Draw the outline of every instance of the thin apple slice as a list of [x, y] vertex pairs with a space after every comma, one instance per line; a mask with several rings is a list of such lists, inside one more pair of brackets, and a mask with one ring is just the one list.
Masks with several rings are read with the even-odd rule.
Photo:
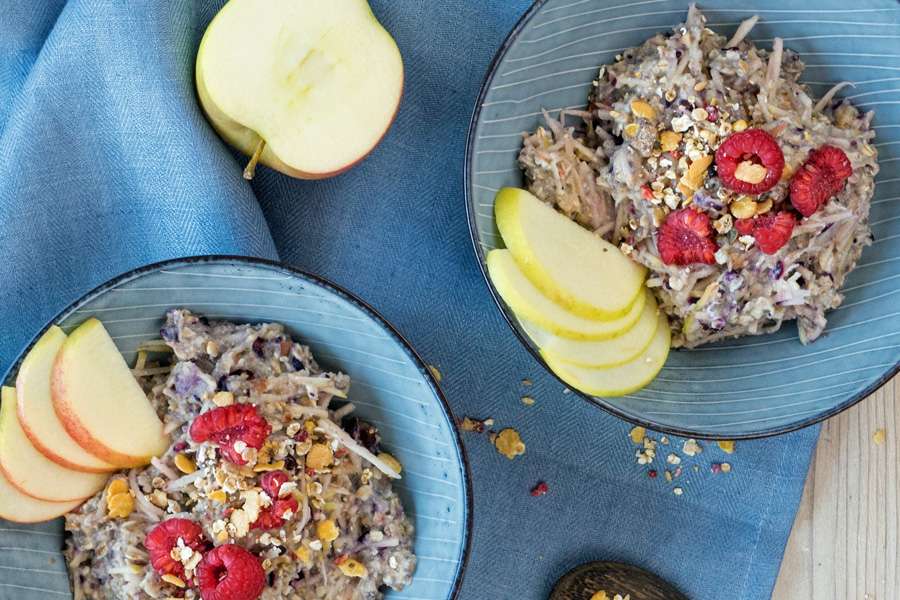
[[78, 500], [67, 502], [48, 502], [34, 498], [23, 493], [11, 484], [0, 471], [0, 518], [17, 523], [37, 523], [51, 520], [61, 516], [73, 510], [82, 504], [84, 500]]
[[267, 165], [294, 177], [313, 179], [335, 175], [355, 165], [377, 145], [392, 123], [401, 99], [404, 79], [402, 58], [394, 39], [379, 23], [365, 0], [230, 0], [214, 18], [203, 37], [197, 54], [196, 81], [200, 103], [218, 133], [229, 143]]
[[20, 366], [16, 382], [17, 402], [19, 423], [33, 446], [46, 457], [61, 466], [69, 469], [91, 473], [115, 472], [116, 467], [92, 455], [77, 444], [64, 428], [53, 407], [50, 386], [51, 371], [58, 351], [66, 339], [66, 335], [60, 327], [54, 325], [39, 339], [29, 352]]
[[20, 491], [37, 499], [53, 502], [66, 502], [88, 498], [100, 490], [108, 479], [108, 475], [81, 472], [67, 469], [50, 460], [38, 451], [29, 441], [19, 423], [16, 408], [16, 392], [14, 388], [4, 386], [0, 395], [0, 469], [8, 482]]
[[516, 188], [502, 188], [495, 198], [496, 222], [505, 244], [528, 279], [547, 296], [571, 312], [588, 319], [614, 319], [626, 313], [641, 291], [646, 274], [645, 268], [627, 257], [616, 247], [562, 215], [527, 191]]
[[648, 298], [641, 316], [633, 326], [615, 337], [599, 341], [574, 340], [557, 336], [533, 323], [523, 322], [524, 329], [540, 349], [555, 360], [586, 368], [597, 368], [617, 366], [628, 362], [648, 348], [653, 338], [660, 320], [658, 316], [657, 305], [650, 292], [646, 291]]
[[66, 431], [84, 449], [108, 463], [124, 468], [147, 464], [152, 457], [161, 455], [167, 448], [169, 441], [163, 430], [163, 425], [111, 338], [99, 320], [91, 317], [70, 334], [58, 352], [51, 376], [51, 391], [54, 408]]
[[542, 294], [520, 270], [508, 249], [496, 249], [489, 252], [486, 260], [490, 278], [501, 297], [520, 318], [529, 321], [555, 335], [576, 340], [601, 340], [615, 337], [632, 327], [642, 313], [647, 298], [646, 294], [640, 294], [626, 313], [617, 319], [604, 321], [583, 318], [568, 311]]
[[639, 390], [652, 381], [663, 367], [670, 348], [670, 330], [665, 315], [658, 315], [659, 323], [650, 345], [639, 355], [630, 361], [621, 365], [605, 368], [588, 368], [576, 366], [559, 360], [548, 354], [541, 354], [548, 365], [561, 379], [574, 388], [594, 396], [619, 396]]

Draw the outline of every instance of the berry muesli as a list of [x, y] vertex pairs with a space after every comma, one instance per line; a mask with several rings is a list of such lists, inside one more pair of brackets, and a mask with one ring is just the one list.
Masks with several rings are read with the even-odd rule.
[[[863, 115], [848, 101], [833, 101], [841, 83], [816, 102], [798, 80], [805, 66], [778, 38], [769, 52], [745, 39], [757, 18], [746, 20], [729, 40], [705, 27], [706, 18], [692, 5], [686, 23], [622, 53], [614, 64], [602, 67], [593, 85], [586, 111], [565, 111], [558, 122], [547, 117], [548, 126], [527, 135], [519, 159], [532, 193], [587, 228], [616, 243], [627, 254], [652, 271], [647, 283], [672, 321], [673, 345], [691, 347], [729, 337], [775, 332], [785, 320], [797, 319], [802, 343], [814, 341], [826, 327], [825, 313], [844, 300], [839, 290], [866, 245], [871, 243], [868, 215], [878, 164], [870, 113]], [[565, 117], [575, 115], [586, 123], [584, 130], [565, 126]]]
[[400, 590], [410, 582], [417, 561], [412, 548], [413, 527], [390, 483], [402, 471], [398, 461], [381, 450], [378, 430], [351, 415], [353, 404], [330, 409], [332, 398], [345, 398], [350, 382], [347, 375], [321, 372], [307, 347], [291, 340], [279, 324], [246, 325], [209, 321], [186, 310], [171, 310], [161, 333], [164, 340], [153, 349], [174, 351], [172, 366], [147, 368], [141, 356], [136, 374], [173, 438], [169, 450], [149, 465], [112, 478], [106, 488], [65, 519], [69, 536], [65, 552], [72, 578], [75, 598], [97, 600], [191, 598], [206, 600], [306, 599], [365, 600], [381, 599], [385, 588]]

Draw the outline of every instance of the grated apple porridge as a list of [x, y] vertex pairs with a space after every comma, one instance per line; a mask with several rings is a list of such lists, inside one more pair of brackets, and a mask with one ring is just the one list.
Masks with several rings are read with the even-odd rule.
[[184, 598], [244, 600], [273, 599], [373, 600], [382, 598], [385, 588], [400, 590], [410, 583], [417, 562], [412, 547], [413, 528], [390, 481], [400, 476], [401, 464], [381, 450], [378, 430], [352, 415], [353, 404], [332, 407], [332, 399], [345, 399], [351, 380], [344, 374], [322, 372], [307, 347], [294, 342], [279, 324], [242, 325], [212, 321], [183, 309], [168, 312], [161, 340], [144, 348], [149, 351], [175, 353], [169, 366], [154, 366], [140, 353], [135, 372], [172, 437], [171, 448], [151, 464], [113, 477], [105, 489], [65, 518], [68, 538], [65, 552], [76, 599], [102, 600]]
[[[814, 341], [825, 330], [826, 312], [842, 304], [841, 286], [872, 238], [867, 219], [878, 167], [871, 113], [861, 114], [849, 101], [833, 99], [843, 82], [815, 102], [799, 80], [805, 65], [777, 37], [770, 52], [759, 48], [746, 38], [758, 18], [747, 19], [729, 40], [705, 27], [706, 17], [692, 4], [685, 23], [617, 56], [615, 63], [600, 68], [584, 111], [567, 111], [526, 136], [519, 158], [531, 192], [575, 221], [619, 245], [624, 252], [651, 270], [648, 283], [673, 327], [673, 345], [691, 347], [730, 337], [774, 332], [786, 321], [796, 318], [802, 343]], [[585, 126], [568, 126], [566, 119], [579, 118]]]

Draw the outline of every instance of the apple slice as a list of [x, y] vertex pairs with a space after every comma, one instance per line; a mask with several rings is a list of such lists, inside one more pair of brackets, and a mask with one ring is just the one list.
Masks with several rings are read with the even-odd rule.
[[528, 279], [547, 296], [571, 312], [588, 319], [614, 319], [626, 313], [641, 291], [646, 273], [645, 268], [628, 258], [616, 247], [567, 218], [525, 190], [514, 188], [502, 188], [495, 198], [496, 222], [505, 244]]
[[586, 368], [610, 367], [626, 363], [645, 350], [653, 340], [659, 321], [657, 305], [649, 291], [644, 291], [648, 298], [641, 316], [632, 327], [615, 337], [600, 341], [573, 340], [555, 335], [532, 323], [523, 322], [524, 329], [540, 349], [555, 360]]
[[163, 425], [101, 322], [92, 317], [79, 326], [65, 341], [58, 352], [51, 375], [51, 391], [54, 408], [66, 431], [85, 450], [107, 462], [122, 468], [147, 464], [152, 457], [161, 455], [167, 448], [169, 441], [163, 430]]
[[11, 484], [0, 471], [0, 519], [18, 523], [37, 523], [51, 520], [61, 516], [73, 510], [82, 504], [84, 500], [78, 500], [66, 502], [48, 502], [34, 498], [23, 493]]
[[19, 423], [16, 408], [16, 389], [4, 386], [0, 395], [0, 470], [9, 483], [23, 493], [38, 499], [54, 502], [66, 502], [88, 498], [100, 490], [108, 479], [108, 475], [74, 471], [61, 466], [52, 461], [39, 452], [28, 440]]
[[670, 347], [670, 330], [665, 315], [661, 314], [658, 317], [659, 322], [653, 338], [647, 349], [630, 361], [621, 365], [605, 368], [588, 368], [572, 365], [543, 352], [542, 356], [550, 368], [564, 381], [571, 386], [585, 393], [596, 396], [618, 396], [634, 392], [644, 387], [654, 379], [665, 363]]
[[227, 142], [252, 157], [244, 176], [251, 179], [256, 160], [295, 178], [314, 179], [329, 177], [345, 171], [364, 158], [381, 140], [395, 117], [401, 98], [404, 78], [402, 58], [394, 39], [379, 23], [365, 0], [231, 0], [213, 19], [201, 40], [196, 63], [196, 84], [201, 105], [213, 126]]
[[602, 340], [617, 336], [632, 327], [642, 313], [645, 306], [646, 294], [640, 294], [626, 313], [617, 319], [604, 321], [583, 318], [568, 311], [542, 294], [520, 270], [508, 249], [496, 249], [489, 252], [486, 260], [490, 279], [500, 295], [520, 319], [527, 320], [555, 335], [576, 340]]
[[93, 473], [114, 472], [116, 467], [92, 455], [77, 444], [64, 428], [53, 407], [50, 386], [51, 371], [58, 351], [66, 339], [66, 334], [54, 324], [34, 345], [21, 364], [16, 381], [17, 402], [19, 423], [28, 439], [35, 448], [54, 463], [73, 470]]

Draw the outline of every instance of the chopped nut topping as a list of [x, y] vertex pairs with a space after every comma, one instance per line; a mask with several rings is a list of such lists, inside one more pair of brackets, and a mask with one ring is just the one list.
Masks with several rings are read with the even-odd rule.
[[225, 391], [221, 391], [214, 394], [212, 398], [212, 402], [219, 407], [231, 406], [234, 402], [234, 396], [232, 392]]
[[494, 440], [494, 445], [499, 452], [511, 460], [520, 455], [524, 454], [526, 447], [519, 434], [514, 428], [506, 428], [499, 433]]
[[178, 470], [185, 474], [190, 474], [196, 472], [197, 468], [196, 465], [192, 459], [183, 453], [179, 453], [174, 458], [174, 464]]
[[756, 184], [762, 182], [765, 178], [767, 174], [767, 170], [763, 165], [755, 163], [751, 161], [742, 161], [736, 168], [733, 175], [738, 179], [747, 183]]
[[317, 443], [312, 445], [306, 457], [306, 467], [318, 470], [325, 468], [333, 464], [334, 457], [332, 449], [327, 444]]
[[639, 117], [649, 120], [655, 119], [656, 115], [656, 110], [648, 103], [642, 100], [632, 100], [630, 105], [632, 113]]
[[732, 124], [732, 128], [734, 132], [739, 132], [743, 131], [747, 129], [748, 125], [747, 121], [741, 119], [736, 121]]
[[664, 152], [669, 152], [676, 150], [682, 139], [683, 135], [682, 133], [678, 133], [674, 131], [666, 130], [661, 133], [659, 137], [661, 148]]
[[731, 213], [735, 218], [742, 219], [751, 218], [756, 214], [757, 206], [753, 200], [747, 197], [743, 197], [731, 203], [729, 207]]

